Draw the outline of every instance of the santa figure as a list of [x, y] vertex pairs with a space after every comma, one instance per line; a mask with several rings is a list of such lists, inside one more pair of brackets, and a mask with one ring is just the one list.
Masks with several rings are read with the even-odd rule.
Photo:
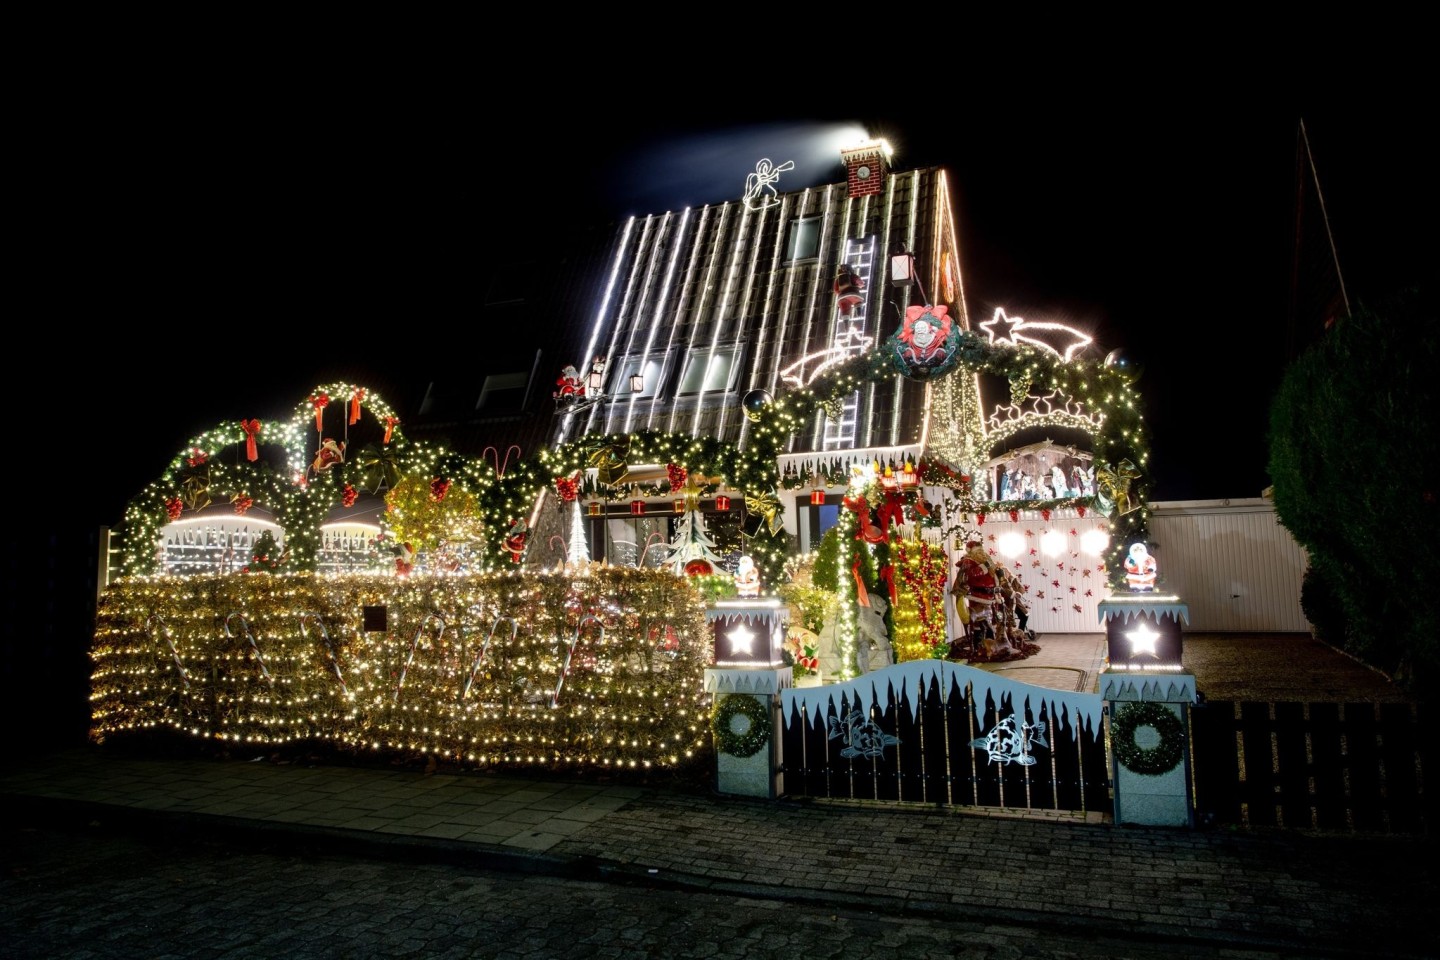
[[1127, 585], [1133, 591], [1152, 591], [1155, 587], [1157, 568], [1155, 558], [1149, 554], [1144, 543], [1131, 544], [1125, 563]]
[[325, 472], [337, 464], [343, 464], [345, 444], [342, 440], [338, 442], [332, 439], [327, 439], [322, 442], [312, 463], [312, 470], [318, 474]]
[[557, 381], [557, 389], [552, 395], [555, 400], [562, 402], [571, 402], [584, 398], [586, 390], [584, 381], [574, 364], [567, 364], [562, 368], [562, 372]]
[[759, 573], [752, 558], [748, 556], [742, 556], [739, 560], [734, 576], [734, 580], [738, 596], [744, 598], [758, 597], [760, 585]]
[[508, 552], [513, 563], [520, 563], [525, 552], [528, 535], [528, 526], [523, 519], [511, 520], [509, 533], [503, 540], [504, 549]]
[[833, 286], [837, 299], [837, 308], [840, 315], [848, 317], [863, 300], [864, 281], [851, 265], [842, 264], [838, 267]]

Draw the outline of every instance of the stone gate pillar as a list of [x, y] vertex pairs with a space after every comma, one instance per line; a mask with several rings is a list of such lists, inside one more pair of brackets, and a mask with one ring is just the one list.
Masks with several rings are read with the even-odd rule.
[[1100, 680], [1100, 695], [1108, 706], [1110, 759], [1114, 780], [1114, 823], [1147, 825], [1194, 826], [1188, 710], [1195, 700], [1195, 681], [1182, 665], [1182, 622], [1188, 622], [1188, 606], [1175, 596], [1150, 592], [1119, 593], [1099, 603], [1099, 613], [1107, 634], [1107, 667]]
[[784, 664], [781, 652], [788, 619], [787, 607], [776, 598], [715, 601], [705, 613], [712, 629], [716, 667], [705, 670], [704, 689], [713, 695], [712, 723], [717, 757], [716, 788], [721, 793], [773, 798], [783, 793], [779, 692], [792, 684], [792, 669]]

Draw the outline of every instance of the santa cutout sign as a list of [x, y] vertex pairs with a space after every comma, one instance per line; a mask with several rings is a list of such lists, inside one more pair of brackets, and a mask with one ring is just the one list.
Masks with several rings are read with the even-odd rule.
[[948, 315], [948, 306], [926, 306], [908, 307], [901, 326], [885, 343], [893, 367], [904, 376], [916, 380], [933, 380], [950, 371], [956, 365], [960, 336], [959, 328]]

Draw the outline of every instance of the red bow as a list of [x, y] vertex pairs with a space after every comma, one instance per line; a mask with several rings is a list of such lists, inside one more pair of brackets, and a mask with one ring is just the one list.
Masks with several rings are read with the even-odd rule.
[[357, 388], [351, 397], [348, 424], [353, 425], [359, 421], [361, 414], [361, 401], [364, 399], [366, 391], [362, 388]]
[[258, 459], [256, 437], [261, 429], [261, 422], [257, 419], [242, 420], [240, 424], [246, 436], [246, 455], [248, 461], [253, 462]]
[[317, 431], [323, 432], [323, 411], [330, 401], [328, 394], [322, 393], [309, 398], [315, 410], [315, 419]]
[[394, 426], [399, 423], [399, 418], [392, 416], [385, 417], [385, 429], [382, 444], [387, 444], [391, 441]]

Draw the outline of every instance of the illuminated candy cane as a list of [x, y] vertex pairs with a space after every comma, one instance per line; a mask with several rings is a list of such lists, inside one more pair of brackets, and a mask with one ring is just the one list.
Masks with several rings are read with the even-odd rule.
[[567, 649], [563, 668], [558, 678], [556, 687], [551, 699], [551, 707], [554, 708], [558, 706], [559, 697], [569, 670], [574, 651], [579, 641], [581, 632], [588, 621], [594, 621], [600, 624], [600, 638], [604, 638], [604, 625], [596, 615], [588, 615], [581, 619], [575, 630], [575, 634]]
[[490, 629], [488, 636], [475, 660], [461, 695], [461, 701], [467, 699], [478, 671], [485, 658], [496, 631], [502, 623], [509, 623], [513, 631], [509, 639], [512, 643], [518, 632], [518, 624], [513, 618], [501, 617], [495, 620]]
[[419, 641], [423, 632], [430, 621], [435, 620], [440, 626], [440, 630], [436, 637], [437, 641], [443, 634], [446, 628], [445, 621], [437, 615], [431, 613], [422, 620], [415, 633], [407, 660], [399, 675], [394, 700], [398, 701], [408, 670], [414, 660]]
[[246, 639], [254, 654], [263, 677], [273, 694], [274, 686], [274, 679], [269, 672], [259, 648], [250, 630], [248, 622], [242, 614], [236, 612], [227, 616], [224, 625], [227, 637], [232, 638], [236, 637], [231, 625], [233, 620], [238, 619]]
[[313, 620], [317, 626], [318, 632], [323, 641], [334, 673], [341, 687], [343, 693], [348, 696], [349, 691], [342, 674], [335, 649], [322, 619], [318, 614], [310, 613], [302, 613], [298, 619], [303, 638], [310, 639], [306, 627], [307, 621]]
[[649, 550], [655, 545], [652, 541], [660, 541], [663, 546], [664, 539], [660, 533], [652, 533], [646, 541], [644, 548], [640, 553], [635, 566], [639, 568], [644, 566], [645, 559], [648, 555]]
[[547, 542], [548, 546], [551, 548], [552, 552], [556, 552], [556, 541], [560, 541], [560, 547], [558, 551], [568, 560], [568, 549], [563, 537], [557, 534], [551, 536]]
[[157, 627], [163, 630], [163, 637], [173, 659], [182, 682], [183, 690], [188, 694], [189, 688], [188, 673], [183, 664], [173, 641], [172, 631], [168, 627], [164, 627], [159, 615], [153, 614], [146, 619], [146, 632], [153, 639], [155, 638]]

